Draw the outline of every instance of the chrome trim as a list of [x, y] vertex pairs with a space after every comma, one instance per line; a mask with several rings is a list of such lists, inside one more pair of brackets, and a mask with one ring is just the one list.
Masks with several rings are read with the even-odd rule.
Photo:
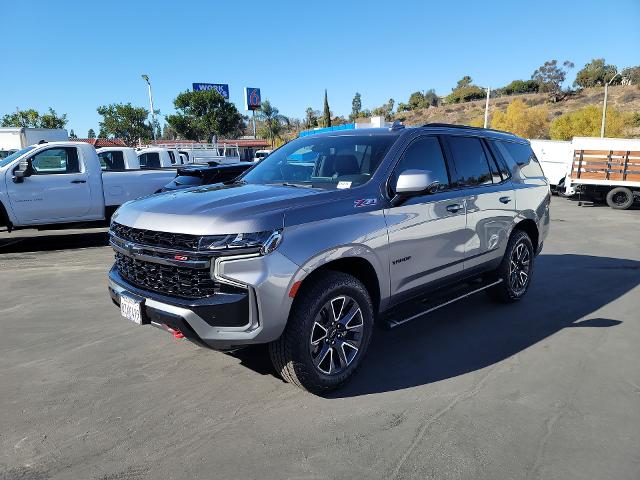
[[237, 287], [248, 289], [248, 285], [233, 280], [220, 275], [219, 271], [220, 265], [222, 262], [246, 259], [253, 258], [261, 256], [260, 253], [254, 253], [250, 254], [238, 255], [232, 256], [216, 257], [212, 266], [211, 274], [213, 279], [218, 281], [218, 282]]

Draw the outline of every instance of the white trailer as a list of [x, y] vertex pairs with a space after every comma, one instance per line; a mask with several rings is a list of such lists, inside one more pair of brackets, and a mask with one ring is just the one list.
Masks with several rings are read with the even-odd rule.
[[532, 148], [537, 157], [547, 179], [554, 190], [564, 190], [565, 186], [565, 178], [571, 167], [571, 163], [572, 141], [540, 140], [534, 139], [529, 141]]
[[[44, 141], [48, 142], [57, 141], [65, 141], [69, 139], [67, 131], [64, 129], [25, 128], [19, 127], [17, 128], [10, 127], [6, 128], [0, 128], [0, 152], [4, 152], [7, 154], [12, 153], [30, 145], [34, 145]], [[8, 155], [0, 154], [0, 159]]]
[[599, 138], [595, 137], [576, 137], [572, 140], [571, 163], [571, 168], [565, 180], [565, 185], [567, 193], [577, 192], [581, 197], [585, 197], [598, 202], [605, 201], [613, 209], [628, 209], [633, 205], [634, 201], [640, 199], [640, 139]]

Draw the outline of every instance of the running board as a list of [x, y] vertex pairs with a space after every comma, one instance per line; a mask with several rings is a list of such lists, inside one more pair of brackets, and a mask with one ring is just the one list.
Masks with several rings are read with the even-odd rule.
[[382, 319], [381, 325], [388, 329], [392, 329], [428, 314], [441, 308], [499, 284], [504, 280], [499, 279], [489, 283], [487, 282], [476, 282], [465, 284], [462, 287], [429, 297], [415, 300], [405, 305], [401, 305], [395, 308]]

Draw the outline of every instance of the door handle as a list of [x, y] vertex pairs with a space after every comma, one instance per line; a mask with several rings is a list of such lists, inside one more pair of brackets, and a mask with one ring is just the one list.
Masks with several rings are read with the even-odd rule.
[[499, 201], [504, 204], [506, 204], [510, 203], [511, 199], [511, 198], [507, 196], [502, 196], [504, 197], [500, 197]]
[[73, 180], [69, 183], [75, 184], [79, 184], [86, 183], [86, 180], [82, 180], [78, 179], [77, 180]]
[[446, 207], [446, 210], [452, 213], [456, 213], [463, 208], [462, 205], [458, 204], [451, 204]]

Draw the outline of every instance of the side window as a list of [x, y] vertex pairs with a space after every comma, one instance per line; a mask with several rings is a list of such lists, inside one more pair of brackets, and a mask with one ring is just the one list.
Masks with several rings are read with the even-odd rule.
[[427, 170], [431, 172], [433, 179], [439, 182], [441, 190], [448, 189], [450, 182], [445, 161], [439, 141], [435, 136], [427, 136], [416, 139], [412, 142], [405, 151], [401, 159], [396, 166], [392, 179], [392, 185], [395, 185], [398, 177], [403, 171], [412, 169]]
[[109, 151], [107, 152], [102, 152], [98, 154], [102, 170], [104, 171], [115, 170], [125, 170], [125, 165], [123, 153], [120, 151]]
[[160, 158], [158, 152], [152, 152], [148, 153], [144, 153], [139, 156], [140, 164], [141, 168], [160, 168]]
[[175, 156], [173, 151], [168, 151], [169, 156], [170, 158], [171, 164], [175, 164], [176, 162]]
[[471, 137], [448, 136], [448, 140], [455, 163], [458, 177], [455, 183], [460, 186], [471, 186], [492, 184], [492, 175], [484, 148], [479, 138]]
[[67, 147], [63, 148], [53, 148], [42, 151], [34, 155], [31, 159], [31, 167], [34, 174], [42, 175], [47, 174], [60, 174], [79, 173], [80, 171], [77, 149], [72, 147]]
[[507, 162], [514, 163], [518, 165], [521, 175], [527, 178], [544, 177], [544, 174], [532, 149], [529, 144], [499, 141], [495, 141], [496, 146]]

